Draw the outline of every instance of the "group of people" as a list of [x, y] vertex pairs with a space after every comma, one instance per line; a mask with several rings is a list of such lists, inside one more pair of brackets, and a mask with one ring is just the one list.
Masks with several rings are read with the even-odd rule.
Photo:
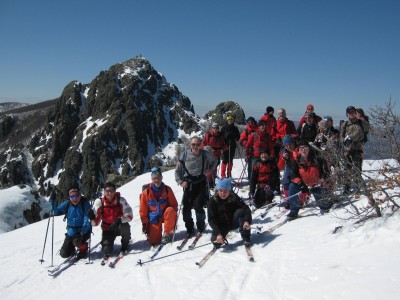
[[[331, 175], [336, 163], [325, 154], [341, 147], [346, 161], [343, 167], [353, 174], [344, 181], [343, 194], [349, 194], [353, 180], [357, 189], [362, 187], [361, 171], [364, 145], [369, 131], [368, 119], [361, 110], [349, 105], [346, 110], [347, 119], [340, 127], [340, 131], [334, 128], [332, 119], [329, 115], [322, 118], [315, 114], [313, 105], [309, 104], [296, 130], [293, 121], [287, 120], [285, 108], [278, 109], [278, 120], [274, 116], [274, 108], [270, 106], [257, 123], [253, 116], [248, 118], [245, 130], [240, 133], [238, 127], [234, 125], [235, 117], [229, 113], [226, 117], [227, 124], [220, 131], [218, 123], [213, 123], [210, 131], [206, 133], [203, 140], [197, 136], [190, 137], [189, 146], [180, 156], [175, 171], [175, 181], [183, 188], [182, 215], [188, 237], [196, 232], [203, 233], [206, 227], [206, 207], [209, 226], [212, 230], [212, 241], [216, 247], [220, 247], [226, 240], [227, 232], [238, 228], [244, 242], [250, 243], [251, 210], [232, 189], [232, 172], [233, 160], [238, 142], [245, 149], [249, 184], [250, 188], [249, 197], [256, 209], [272, 202], [274, 196], [282, 194], [287, 200], [285, 205], [290, 211], [287, 219], [292, 220], [298, 217], [298, 212], [312, 193], [322, 213], [328, 211], [333, 204]], [[101, 225], [102, 231], [101, 245], [105, 256], [110, 256], [113, 250], [116, 237], [121, 236], [121, 252], [127, 251], [131, 237], [129, 222], [133, 219], [132, 209], [126, 200], [116, 190], [116, 186], [110, 182], [104, 185], [103, 197], [96, 200], [92, 206], [80, 193], [79, 188], [73, 186], [69, 191], [69, 199], [57, 206], [55, 195], [50, 196], [54, 215], [64, 214], [67, 221], [67, 233], [60, 251], [61, 257], [67, 257], [76, 252], [82, 257], [86, 255], [93, 226]], [[145, 185], [141, 194], [139, 213], [142, 225], [142, 231], [151, 245], [173, 242], [178, 216], [178, 204], [172, 189], [164, 183], [161, 169], [155, 166], [151, 171], [151, 183]], [[220, 177], [215, 180], [222, 155], [222, 160]], [[193, 219], [192, 209], [195, 213], [196, 225]], [[215, 191], [211, 197], [210, 189]], [[279, 175], [283, 170], [283, 178]]]

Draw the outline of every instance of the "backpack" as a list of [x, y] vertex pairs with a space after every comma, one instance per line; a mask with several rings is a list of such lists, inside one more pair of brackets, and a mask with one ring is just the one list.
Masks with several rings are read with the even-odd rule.
[[[67, 219], [68, 212], [69, 208], [71, 205], [71, 201], [68, 200], [68, 202], [65, 207], [64, 210], [64, 216], [63, 221], [65, 222]], [[83, 216], [84, 214], [84, 208], [87, 201], [89, 204], [89, 200], [84, 197], [81, 197], [81, 201], [80, 202], [82, 210]]]
[[[364, 128], [362, 124], [362, 121], [359, 119], [357, 119], [357, 122], [352, 124], [358, 124], [361, 128], [362, 131], [364, 135], [363, 141], [362, 139], [361, 143], [366, 143], [368, 140], [368, 132], [365, 132]], [[346, 121], [345, 124], [344, 131], [343, 129], [342, 136], [344, 140], [346, 133], [346, 129], [350, 121]]]
[[[181, 161], [180, 159], [179, 162], [181, 163], [186, 173], [187, 173], [191, 178], [192, 176], [186, 167], [185, 164], [186, 159], [187, 155], [187, 150], [184, 151]], [[205, 165], [206, 155], [204, 150], [200, 150], [202, 155], [202, 163], [201, 174], [203, 174]], [[182, 176], [183, 178], [183, 173]]]

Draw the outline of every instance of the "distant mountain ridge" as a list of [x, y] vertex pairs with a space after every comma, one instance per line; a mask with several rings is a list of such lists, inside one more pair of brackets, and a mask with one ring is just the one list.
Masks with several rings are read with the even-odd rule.
[[4, 112], [17, 108], [25, 106], [26, 106], [30, 105], [26, 103], [10, 102], [2, 102], [4, 103], [0, 103], [0, 113], [3, 112]]

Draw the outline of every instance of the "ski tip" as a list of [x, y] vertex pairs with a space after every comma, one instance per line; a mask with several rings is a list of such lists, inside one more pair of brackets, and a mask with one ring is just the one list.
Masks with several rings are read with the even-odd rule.
[[249, 259], [250, 262], [255, 262], [254, 258], [252, 257], [250, 258]]

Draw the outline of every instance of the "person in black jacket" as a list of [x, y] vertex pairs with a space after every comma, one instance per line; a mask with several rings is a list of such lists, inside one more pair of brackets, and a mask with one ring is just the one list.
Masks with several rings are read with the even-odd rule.
[[223, 135], [225, 143], [228, 147], [228, 149], [223, 151], [222, 163], [221, 168], [221, 178], [231, 177], [231, 175], [233, 164], [233, 159], [235, 155], [236, 145], [240, 137], [240, 133], [238, 127], [234, 125], [234, 116], [229, 114], [226, 118], [227, 121], [227, 125], [223, 126], [221, 130], [221, 134]]
[[209, 224], [212, 229], [212, 235], [211, 240], [215, 247], [220, 247], [224, 242], [229, 231], [239, 228], [243, 240], [246, 244], [250, 244], [250, 226], [252, 222], [251, 210], [245, 203], [241, 201], [240, 197], [231, 190], [231, 178], [226, 178], [224, 179], [219, 179], [215, 188], [216, 192], [212, 198], [208, 201], [208, 220]]
[[315, 121], [316, 117], [314, 113], [310, 113], [306, 112], [304, 116], [305, 121], [302, 125], [302, 126], [298, 128], [297, 132], [299, 136], [299, 140], [302, 140], [308, 142], [314, 142], [315, 139], [318, 133], [318, 130], [317, 125]]

